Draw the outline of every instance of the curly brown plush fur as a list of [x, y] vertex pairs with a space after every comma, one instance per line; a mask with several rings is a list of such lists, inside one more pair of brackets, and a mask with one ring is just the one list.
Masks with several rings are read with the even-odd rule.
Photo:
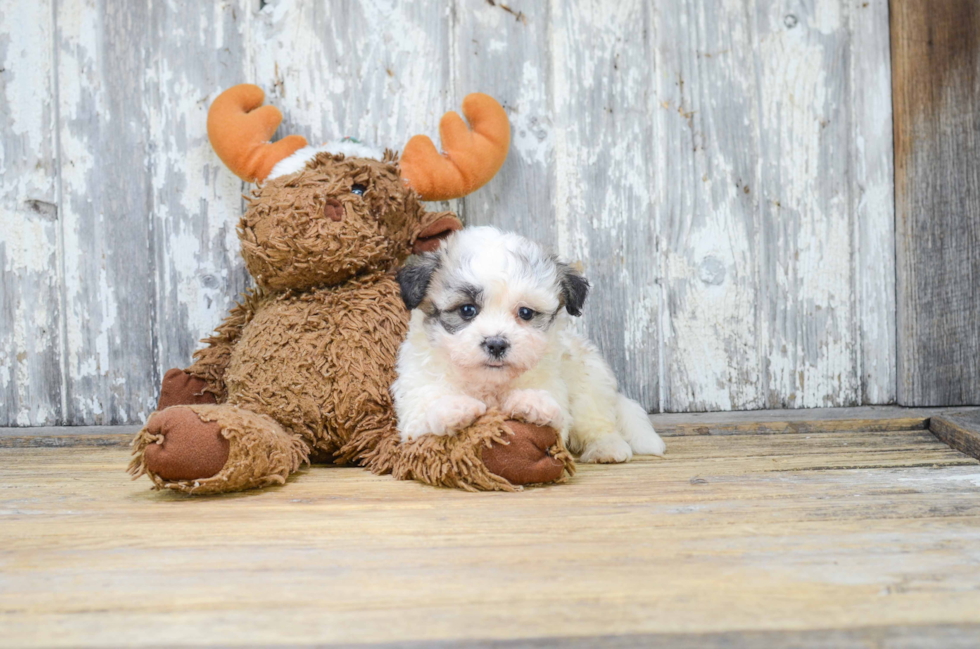
[[[147, 473], [156, 487], [198, 494], [233, 491], [282, 482], [313, 455], [340, 463], [360, 463], [379, 473], [392, 473], [398, 478], [472, 490], [516, 490], [517, 485], [489, 470], [482, 457], [490, 448], [494, 459], [518, 484], [560, 480], [574, 465], [551, 429], [544, 429], [544, 439], [556, 440], [554, 444], [526, 443], [533, 435], [492, 412], [457, 436], [399, 444], [389, 387], [395, 377], [395, 359], [410, 320], [393, 274], [415, 246], [437, 246], [441, 227], [459, 226], [453, 214], [426, 212], [415, 193], [400, 180], [396, 156], [388, 151], [382, 161], [321, 153], [300, 172], [269, 181], [255, 189], [238, 229], [244, 260], [258, 287], [246, 294], [196, 356], [186, 373], [169, 373], [164, 392], [201, 402], [203, 392], [213, 395], [216, 405], [175, 405], [154, 414], [134, 441], [134, 458], [129, 471], [136, 477]], [[214, 470], [213, 464], [221, 468], [211, 475], [191, 475]]]
[[[133, 442], [135, 457], [128, 470], [135, 477], [147, 473], [156, 488], [167, 488], [195, 494], [213, 494], [284, 483], [289, 476], [308, 461], [309, 448], [299, 436], [289, 434], [272, 418], [232, 406], [218, 405], [200, 405], [196, 406], [175, 406], [153, 414]], [[177, 479], [169, 479], [151, 470], [148, 465], [151, 457], [145, 452], [150, 445], [164, 442], [168, 436], [179, 434], [181, 425], [187, 425], [185, 413], [194, 416], [203, 424], [197, 432], [203, 433], [212, 429], [215, 423], [218, 427], [217, 432], [229, 442], [225, 462], [218, 472], [208, 477]]]
[[[553, 431], [507, 421], [502, 413], [491, 411], [465, 430], [449, 436], [425, 435], [411, 442], [388, 446], [382, 445], [366, 458], [371, 468], [382, 473], [391, 472], [397, 479], [413, 479], [429, 484], [472, 491], [483, 490], [516, 491], [519, 485], [549, 482], [563, 482], [575, 469], [572, 458]], [[530, 437], [526, 435], [517, 442], [516, 431], [526, 432], [533, 429], [550, 442], [527, 453], [527, 443]], [[514, 482], [491, 470], [485, 456], [493, 450], [500, 461], [496, 464], [502, 467], [508, 465], [512, 471], [499, 471], [513, 478]], [[515, 444], [514, 450], [505, 448]]]

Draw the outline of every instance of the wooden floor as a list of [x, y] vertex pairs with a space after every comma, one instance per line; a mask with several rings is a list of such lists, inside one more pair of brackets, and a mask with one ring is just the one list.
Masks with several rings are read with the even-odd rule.
[[401, 483], [357, 469], [313, 467], [280, 488], [225, 497], [193, 498], [148, 490], [149, 481], [130, 482], [123, 471], [129, 451], [117, 445], [61, 446], [10, 444], [0, 450], [0, 646], [224, 645], [394, 643], [430, 646], [436, 641], [471, 640], [478, 646], [550, 646], [565, 637], [574, 646], [725, 646], [760, 645], [879, 646], [929, 644], [968, 647], [980, 637], [980, 465], [935, 438], [911, 419], [895, 418], [856, 430], [840, 430], [840, 425], [781, 426], [754, 433], [749, 428], [673, 427], [666, 460], [646, 459], [619, 466], [583, 466], [569, 485], [510, 494], [472, 494]]

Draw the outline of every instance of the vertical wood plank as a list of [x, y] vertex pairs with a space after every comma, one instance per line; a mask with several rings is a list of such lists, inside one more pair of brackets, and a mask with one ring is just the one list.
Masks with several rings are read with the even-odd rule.
[[857, 304], [856, 313], [860, 350], [859, 363], [860, 403], [865, 404], [893, 403], [896, 398], [896, 322], [894, 180], [891, 95], [891, 76], [888, 0], [850, 0], [847, 4], [850, 35], [850, 91], [847, 101], [851, 115], [848, 158], [851, 162], [850, 193], [857, 253], [855, 282], [852, 291]]
[[594, 288], [584, 313], [583, 330], [597, 343], [619, 378], [622, 390], [649, 410], [660, 410], [660, 272], [660, 257], [651, 183], [653, 168], [649, 154], [653, 147], [651, 116], [651, 46], [648, 29], [650, 4], [639, 0], [625, 0], [614, 3], [591, 0], [569, 2], [554, 0], [550, 5], [552, 19], [551, 42], [555, 112], [554, 140], [557, 171], [555, 199], [556, 232], [560, 254], [581, 261]]
[[0, 312], [0, 426], [50, 425], [63, 422], [60, 288], [58, 247], [59, 241], [55, 86], [53, 56], [53, 15], [50, 1], [4, 3], [0, 8], [0, 132]]
[[664, 367], [664, 411], [695, 411], [761, 408], [765, 405], [764, 366], [766, 348], [762, 322], [764, 308], [759, 299], [761, 241], [759, 233], [760, 159], [758, 58], [752, 12], [746, 4], [696, 1], [673, 3], [652, 14], [651, 30], [656, 40], [656, 89], [654, 117], [658, 128], [654, 177], [660, 199], [654, 208], [661, 212], [665, 305], [663, 323]]
[[206, 134], [206, 117], [211, 103], [223, 89], [248, 81], [248, 24], [257, 4], [249, 0], [217, 3], [182, 0], [176, 2], [151, 4], [145, 91], [152, 207], [157, 331], [158, 374], [171, 367], [186, 367], [201, 338], [208, 335], [219, 324], [238, 295], [246, 288], [249, 279], [240, 255], [236, 227], [242, 211], [242, 194], [247, 188], [214, 154]]
[[453, 34], [453, 41], [456, 54], [454, 82], [457, 106], [469, 92], [485, 92], [496, 98], [506, 110], [511, 123], [512, 145], [506, 162], [493, 180], [477, 192], [463, 200], [463, 212], [467, 225], [493, 225], [502, 229], [515, 231], [551, 248], [555, 247], [555, 209], [554, 122], [552, 112], [551, 82], [552, 72], [548, 41], [550, 17], [547, 3], [533, 2], [491, 3], [465, 0], [456, 4]]
[[777, 3], [759, 2], [754, 19], [758, 41], [760, 174], [758, 192], [761, 240], [759, 300], [764, 312], [761, 330], [766, 345], [765, 384], [767, 408], [856, 406], [860, 394], [857, 370], [858, 344], [855, 328], [853, 215], [849, 209], [849, 178], [848, 141], [850, 132], [848, 67], [851, 53], [842, 0], [807, 3], [792, 1]]
[[950, 0], [940, 3], [915, 0], [890, 3], [894, 119], [898, 305], [898, 399], [902, 406], [980, 404], [980, 164], [980, 13], [980, 6], [972, 0]]
[[118, 424], [142, 421], [153, 409], [158, 391], [154, 337], [154, 248], [149, 216], [151, 206], [149, 160], [144, 101], [149, 17], [146, 3], [126, 0], [101, 0], [95, 4], [81, 0], [58, 0], [56, 13], [60, 120], [59, 129], [63, 195], [67, 349], [67, 420], [73, 424]]
[[886, 16], [884, 4], [829, 0], [815, 3], [679, 3], [655, 13], [654, 29], [662, 62], [658, 93], [664, 185], [666, 283], [670, 316], [665, 326], [666, 410], [690, 410], [835, 406], [886, 402], [892, 399], [894, 323], [888, 312], [895, 289], [889, 250], [892, 241], [887, 126], [891, 110], [880, 94], [887, 83]]

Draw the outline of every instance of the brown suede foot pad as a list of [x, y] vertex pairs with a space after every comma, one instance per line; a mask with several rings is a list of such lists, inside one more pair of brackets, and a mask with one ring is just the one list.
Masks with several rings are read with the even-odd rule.
[[557, 434], [553, 428], [536, 426], [513, 420], [507, 420], [504, 424], [514, 432], [509, 444], [493, 443], [491, 447], [483, 451], [482, 458], [488, 470], [515, 485], [521, 485], [552, 482], [561, 478], [565, 463], [549, 454], [549, 449], [557, 443]]
[[155, 413], [145, 427], [150, 434], [163, 436], [163, 443], [148, 444], [144, 452], [146, 467], [165, 480], [196, 480], [212, 477], [221, 471], [229, 457], [230, 443], [221, 433], [222, 429], [219, 423], [202, 421], [191, 408], [174, 407]]
[[216, 404], [215, 394], [205, 391], [208, 386], [207, 382], [178, 368], [172, 368], [165, 373], [161, 386], [161, 391], [157, 407], [158, 412], [173, 405]]

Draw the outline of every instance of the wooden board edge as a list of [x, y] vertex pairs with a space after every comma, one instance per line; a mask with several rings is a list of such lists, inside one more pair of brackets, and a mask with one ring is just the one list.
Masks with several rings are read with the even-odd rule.
[[[888, 432], [930, 429], [931, 418], [980, 417], [980, 408], [914, 409], [891, 406], [867, 406], [852, 408], [773, 410], [697, 413], [668, 413], [651, 415], [650, 419], [658, 433], [666, 437], [705, 435], [800, 434], [847, 432]], [[126, 446], [138, 430], [135, 425], [116, 426], [11, 428], [0, 428], [0, 448], [22, 448], [91, 446]]]
[[38, 436], [0, 437], [0, 449], [15, 448], [55, 448], [78, 447], [128, 447], [134, 436], [127, 434], [103, 435], [82, 435], [70, 434], [62, 436]]
[[921, 408], [915, 409], [896, 406], [865, 406], [848, 408], [773, 410], [703, 413], [671, 413], [650, 415], [650, 419], [658, 433], [666, 437], [694, 435], [792, 434], [804, 434], [851, 431], [858, 432], [887, 432], [928, 429], [930, 418], [942, 414], [965, 414], [973, 412], [980, 412], [980, 408], [961, 408], [949, 409]]
[[69, 426], [0, 428], [0, 449], [11, 448], [51, 448], [128, 446], [134, 437], [139, 428], [129, 425], [118, 426], [85, 426], [75, 427]]
[[842, 432], [892, 432], [914, 430], [923, 430], [928, 428], [929, 417], [911, 416], [907, 417], [877, 420], [861, 419], [843, 419], [830, 421], [818, 420], [755, 422], [737, 422], [707, 425], [699, 424], [680, 424], [656, 429], [661, 436], [668, 437], [703, 435], [796, 434], [812, 434]]
[[[945, 419], [980, 416], [980, 408], [931, 409], [927, 408], [913, 409], [894, 406], [787, 410], [768, 410], [698, 413], [668, 413], [651, 415], [650, 419], [657, 431], [664, 436], [769, 434], [803, 434], [850, 431], [859, 432], [885, 432], [930, 429], [931, 418], [941, 417]], [[0, 428], [0, 448], [37, 447], [101, 446], [127, 445], [138, 430], [134, 425], [115, 426], [12, 428]]]
[[526, 638], [518, 639], [492, 639], [412, 641], [366, 644], [334, 644], [320, 645], [325, 649], [446, 649], [450, 648], [483, 649], [544, 649], [548, 648], [579, 649], [593, 648], [616, 649], [638, 648], [705, 649], [773, 648], [777, 647], [820, 648], [832, 647], [851, 648], [890, 646], [895, 642], [905, 646], [971, 647], [980, 632], [980, 625], [969, 623], [879, 626], [832, 629], [807, 629], [735, 630], [731, 631], [652, 633], [613, 635]]
[[980, 459], [980, 412], [970, 414], [952, 414], [936, 416], [930, 419], [929, 429], [938, 439], [952, 448], [973, 458]]

